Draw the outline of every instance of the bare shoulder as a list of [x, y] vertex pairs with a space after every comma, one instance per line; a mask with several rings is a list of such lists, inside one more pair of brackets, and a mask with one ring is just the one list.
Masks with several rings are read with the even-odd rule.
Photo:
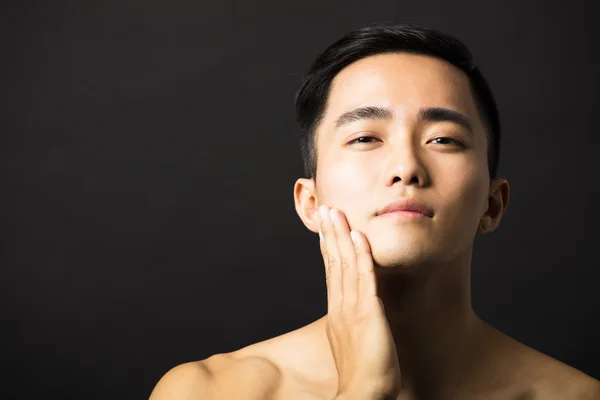
[[159, 380], [149, 400], [211, 400], [230, 399], [243, 400], [312, 399], [333, 398], [337, 389], [337, 374], [324, 329], [322, 329], [323, 318], [295, 330], [245, 347], [229, 353], [218, 354], [201, 361], [186, 363], [173, 368]]
[[154, 388], [150, 396], [150, 400], [177, 399], [189, 398], [192, 399], [206, 399], [210, 395], [213, 375], [211, 370], [202, 362], [189, 362], [175, 367], [168, 371], [159, 381]]
[[569, 365], [536, 350], [527, 347], [524, 365], [529, 370], [525, 375], [532, 384], [536, 399], [579, 400], [600, 400], [600, 381]]
[[539, 367], [542, 374], [538, 384], [539, 390], [538, 391], [540, 398], [572, 400], [600, 400], [600, 382], [587, 374], [548, 356], [545, 356]]
[[597, 380], [589, 376], [584, 374], [578, 381], [577, 383], [572, 386], [570, 392], [566, 398], [576, 400], [600, 400], [600, 381]]
[[240, 357], [232, 353], [214, 355], [204, 360], [182, 364], [171, 369], [160, 379], [150, 396], [150, 400], [175, 400], [179, 399], [196, 400], [245, 399], [249, 400], [271, 398], [275, 395], [281, 379], [281, 374], [277, 366], [265, 358], [257, 357]]

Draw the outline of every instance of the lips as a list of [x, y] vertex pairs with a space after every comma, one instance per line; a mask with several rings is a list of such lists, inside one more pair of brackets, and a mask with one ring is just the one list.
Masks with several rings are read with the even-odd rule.
[[427, 217], [433, 217], [433, 211], [423, 203], [418, 201], [414, 199], [403, 199], [391, 203], [379, 210], [377, 215], [387, 214], [388, 213], [401, 211], [412, 212], [416, 212], [422, 214]]

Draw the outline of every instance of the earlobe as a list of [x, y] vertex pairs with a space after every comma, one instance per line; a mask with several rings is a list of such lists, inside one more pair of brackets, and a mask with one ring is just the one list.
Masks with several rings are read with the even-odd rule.
[[505, 179], [495, 179], [490, 186], [490, 192], [488, 196], [488, 206], [486, 211], [480, 221], [478, 232], [482, 234], [485, 234], [495, 230], [498, 226], [508, 206], [510, 191], [508, 181]]
[[315, 233], [319, 231], [319, 223], [318, 219], [315, 219], [315, 213], [319, 204], [316, 193], [314, 181], [312, 179], [304, 178], [299, 178], [294, 185], [294, 200], [296, 212], [306, 227], [311, 231]]
[[478, 233], [481, 234], [486, 234], [488, 231], [489, 225], [488, 221], [488, 217], [486, 217], [484, 216], [481, 220], [478, 229]]

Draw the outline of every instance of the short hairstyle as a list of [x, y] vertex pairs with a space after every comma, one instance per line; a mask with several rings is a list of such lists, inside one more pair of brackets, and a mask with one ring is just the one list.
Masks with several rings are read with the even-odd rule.
[[336, 75], [348, 65], [369, 56], [390, 53], [407, 53], [425, 55], [444, 60], [462, 70], [469, 78], [472, 93], [479, 115], [486, 130], [487, 143], [488, 170], [490, 179], [496, 178], [500, 155], [500, 124], [498, 110], [490, 88], [478, 67], [474, 64], [472, 54], [465, 44], [453, 36], [431, 29], [424, 28], [413, 24], [375, 24], [349, 33], [331, 45], [316, 58], [303, 80], [295, 98], [296, 117], [301, 133], [301, 150], [305, 176], [316, 180], [317, 166], [316, 129], [324, 116], [331, 84]]

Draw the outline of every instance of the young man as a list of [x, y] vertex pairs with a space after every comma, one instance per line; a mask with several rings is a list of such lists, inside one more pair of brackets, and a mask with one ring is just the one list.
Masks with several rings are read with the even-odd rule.
[[297, 180], [294, 189], [295, 208], [304, 225], [320, 236], [328, 290], [328, 315], [290, 333], [229, 353], [175, 367], [160, 380], [151, 396], [151, 400], [176, 399], [228, 400], [257, 399], [353, 399], [360, 400], [383, 399], [600, 399], [600, 382], [505, 335], [480, 319], [471, 308], [470, 287], [471, 258], [475, 236], [495, 231], [509, 203], [509, 182], [496, 177], [499, 154], [499, 122], [496, 107], [488, 86], [462, 43], [444, 34], [412, 26], [373, 26], [351, 33], [332, 45], [317, 59], [303, 83], [295, 102], [303, 136], [302, 147], [307, 177]]

